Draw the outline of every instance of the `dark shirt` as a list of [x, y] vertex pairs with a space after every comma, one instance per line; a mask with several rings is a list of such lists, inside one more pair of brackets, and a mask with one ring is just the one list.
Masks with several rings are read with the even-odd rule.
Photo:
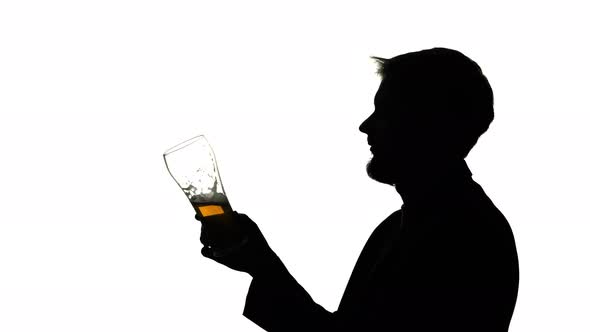
[[462, 170], [450, 174], [423, 191], [423, 195], [404, 203], [401, 209], [394, 212], [375, 229], [359, 256], [337, 311], [332, 313], [315, 303], [311, 297], [284, 268], [267, 276], [253, 278], [247, 297], [243, 315], [267, 331], [396, 331], [400, 332], [439, 331], [467, 332], [482, 331], [507, 331], [516, 302], [519, 275], [517, 253], [512, 232], [507, 220], [473, 179], [466, 165]]

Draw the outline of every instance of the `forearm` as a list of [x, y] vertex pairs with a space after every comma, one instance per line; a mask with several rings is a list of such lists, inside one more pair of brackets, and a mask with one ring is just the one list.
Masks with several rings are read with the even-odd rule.
[[335, 315], [314, 302], [310, 295], [297, 282], [288, 271], [281, 261], [279, 265], [275, 265], [271, 273], [254, 276], [249, 289], [243, 314], [247, 318], [268, 332], [287, 331], [304, 331], [308, 332], [319, 331], [330, 331], [335, 320]]

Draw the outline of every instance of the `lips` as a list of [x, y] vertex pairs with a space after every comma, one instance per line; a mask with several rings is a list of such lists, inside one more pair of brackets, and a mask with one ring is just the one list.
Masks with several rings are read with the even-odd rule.
[[370, 146], [370, 151], [373, 152], [375, 151], [375, 147], [374, 144], [371, 143], [375, 143], [371, 140], [369, 140], [367, 141], [369, 146]]

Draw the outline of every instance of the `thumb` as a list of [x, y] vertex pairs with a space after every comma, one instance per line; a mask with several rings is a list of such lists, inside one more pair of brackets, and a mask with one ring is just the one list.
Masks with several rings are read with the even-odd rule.
[[205, 246], [201, 249], [201, 254], [205, 257], [214, 260], [216, 260], [213, 255], [213, 251], [211, 247]]
[[245, 214], [240, 213], [236, 211], [233, 211], [233, 216], [234, 218], [240, 226], [249, 231], [253, 230], [252, 229], [258, 227], [255, 223], [250, 217]]

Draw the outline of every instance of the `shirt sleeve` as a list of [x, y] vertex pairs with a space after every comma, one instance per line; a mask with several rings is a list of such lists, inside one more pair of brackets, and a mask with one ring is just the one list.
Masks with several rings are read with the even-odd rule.
[[280, 331], [332, 331], [337, 314], [328, 311], [314, 301], [311, 297], [286, 269], [282, 269], [278, 274], [254, 277], [250, 285], [243, 314], [247, 318], [268, 332]]
[[[320, 305], [316, 303], [300, 284], [296, 281], [281, 262], [281, 268], [276, 270], [272, 273], [253, 278], [249, 289], [243, 314], [247, 318], [268, 332], [298, 331], [313, 332], [347, 331], [347, 315], [341, 313], [340, 309], [334, 312], [329, 312]], [[343, 299], [348, 295], [353, 294], [358, 287], [357, 276], [366, 274], [372, 267], [371, 263], [381, 247], [380, 243], [384, 237], [389, 236], [388, 231], [392, 221], [390, 217], [380, 224], [373, 232], [367, 241], [358, 259], [346, 289]]]

